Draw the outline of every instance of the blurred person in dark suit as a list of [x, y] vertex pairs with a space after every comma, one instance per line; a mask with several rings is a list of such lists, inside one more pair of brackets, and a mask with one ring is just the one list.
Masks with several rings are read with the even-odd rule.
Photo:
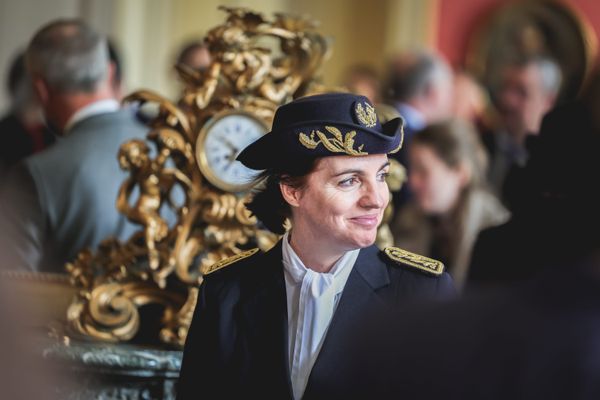
[[527, 161], [528, 153], [526, 146], [526, 140], [529, 135], [537, 135], [540, 129], [542, 118], [555, 104], [561, 85], [561, 70], [557, 63], [547, 57], [537, 56], [529, 56], [510, 60], [502, 67], [496, 84], [491, 88], [492, 96], [498, 112], [499, 120], [496, 127], [483, 131], [482, 138], [490, 157], [490, 168], [488, 172], [488, 179], [494, 192], [505, 201], [510, 194], [506, 193], [505, 183], [512, 167], [523, 167]]
[[60, 140], [46, 151], [30, 157], [11, 171], [2, 192], [1, 215], [4, 227], [1, 242], [4, 267], [43, 271], [62, 271], [64, 263], [73, 259], [79, 251], [86, 247], [94, 248], [105, 238], [112, 235], [120, 239], [127, 239], [137, 228], [116, 211], [115, 203], [120, 185], [127, 176], [119, 167], [116, 157], [121, 144], [133, 138], [144, 138], [147, 129], [137, 122], [132, 112], [120, 109], [114, 87], [114, 65], [110, 63], [106, 39], [78, 20], [59, 20], [42, 27], [32, 39], [26, 53], [26, 60], [34, 88], [47, 120], [59, 132]]
[[[404, 130], [405, 138], [402, 150], [395, 154], [394, 158], [410, 171], [410, 164], [408, 158], [408, 153], [413, 135], [430, 124], [443, 121], [451, 116], [453, 92], [453, 76], [451, 68], [442, 57], [432, 52], [421, 50], [417, 51], [408, 51], [398, 55], [390, 62], [388, 79], [384, 90], [387, 95], [387, 103], [395, 107], [405, 121]], [[405, 184], [402, 189], [393, 195], [393, 203], [396, 210], [400, 209], [410, 196], [409, 188]]]
[[[523, 268], [531, 278], [508, 288], [469, 293], [456, 302], [423, 307], [378, 317], [356, 339], [356, 345], [360, 350], [352, 365], [342, 367], [351, 370], [347, 397], [446, 399], [573, 399], [590, 400], [600, 398], [600, 239], [595, 232], [600, 224], [600, 190], [597, 184], [600, 174], [600, 128], [598, 113], [600, 87], [597, 82], [592, 91], [582, 100], [559, 107], [546, 116], [522, 177], [525, 182], [522, 207], [527, 213], [514, 215], [513, 220], [525, 218], [512, 228], [503, 230], [502, 241], [495, 243], [494, 251], [486, 256], [500, 275], [504, 267], [512, 271]], [[386, 338], [395, 340], [395, 347], [391, 348]], [[344, 399], [344, 392], [333, 396]]]
[[[593, 239], [583, 233], [585, 226], [595, 230], [598, 225], [591, 225], [590, 221], [597, 222], [597, 204], [592, 203], [597, 197], [596, 174], [600, 165], [594, 165], [598, 149], [591, 139], [598, 135], [596, 123], [593, 119], [596, 112], [589, 104], [595, 104], [590, 100], [565, 105], [548, 114], [544, 119], [541, 130], [544, 135], [530, 140], [530, 149], [538, 156], [523, 169], [516, 169], [513, 178], [515, 190], [520, 195], [513, 198], [513, 216], [506, 224], [483, 231], [478, 239], [473, 252], [469, 280], [470, 286], [506, 285], [531, 279], [550, 264], [556, 264], [557, 254], [567, 258], [578, 255], [578, 247]], [[519, 254], [515, 260], [505, 251], [506, 247]], [[587, 99], [594, 98], [588, 94]]]
[[42, 151], [54, 142], [55, 137], [44, 124], [43, 115], [32, 88], [30, 79], [27, 74], [23, 52], [19, 53], [12, 62], [6, 84], [11, 103], [9, 112], [0, 120], [0, 137], [2, 141], [0, 148], [0, 175], [4, 175], [8, 169], [27, 156]]

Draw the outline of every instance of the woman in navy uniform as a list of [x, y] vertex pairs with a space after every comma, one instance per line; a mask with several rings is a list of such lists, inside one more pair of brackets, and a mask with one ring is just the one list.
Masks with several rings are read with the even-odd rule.
[[[272, 130], [243, 150], [237, 158], [247, 167], [263, 171], [258, 178], [264, 185], [247, 206], [268, 229], [284, 235], [280, 242], [265, 254], [254, 249], [215, 264], [205, 276], [185, 348], [178, 390], [178, 399], [223, 398], [265, 398], [288, 399], [313, 398], [335, 395], [336, 389], [345, 384], [344, 360], [351, 360], [353, 349], [348, 346], [346, 339], [364, 324], [370, 313], [390, 307], [396, 308], [419, 299], [445, 298], [454, 296], [453, 284], [440, 262], [392, 247], [381, 251], [374, 245], [377, 229], [389, 200], [389, 192], [385, 179], [389, 169], [388, 154], [399, 150], [402, 143], [402, 121], [398, 118], [381, 125], [368, 98], [351, 94], [333, 93], [301, 98], [279, 108], [275, 115]], [[290, 220], [291, 229], [286, 232], [285, 221]]]

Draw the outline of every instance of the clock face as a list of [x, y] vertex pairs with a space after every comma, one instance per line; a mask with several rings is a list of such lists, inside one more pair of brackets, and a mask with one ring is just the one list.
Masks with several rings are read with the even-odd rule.
[[264, 122], [251, 114], [239, 111], [230, 111], [215, 115], [203, 128], [198, 137], [196, 145], [196, 154], [200, 169], [206, 178], [215, 186], [225, 191], [238, 192], [249, 188], [252, 178], [256, 175], [256, 171], [247, 168], [236, 159], [237, 155], [247, 146], [265, 134], [269, 130]]

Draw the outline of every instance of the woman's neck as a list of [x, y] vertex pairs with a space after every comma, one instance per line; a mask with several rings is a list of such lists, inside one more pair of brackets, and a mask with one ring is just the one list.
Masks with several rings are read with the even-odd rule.
[[294, 231], [289, 233], [289, 241], [292, 248], [306, 267], [316, 272], [323, 273], [329, 272], [337, 261], [342, 257], [345, 252], [326, 247], [323, 242], [324, 241], [315, 240], [313, 235], [304, 235], [300, 232]]

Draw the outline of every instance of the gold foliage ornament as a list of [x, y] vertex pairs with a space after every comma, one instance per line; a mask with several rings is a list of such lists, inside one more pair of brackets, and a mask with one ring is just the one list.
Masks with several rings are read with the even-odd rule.
[[[117, 156], [119, 164], [129, 175], [122, 184], [116, 203], [118, 210], [140, 228], [124, 244], [110, 237], [103, 241], [95, 253], [85, 248], [66, 268], [78, 293], [68, 309], [69, 335], [108, 341], [142, 341], [141, 337], [148, 338], [149, 344], [183, 345], [190, 325], [202, 277], [215, 263], [233, 256], [244, 256], [248, 250], [258, 246], [265, 251], [278, 240], [277, 236], [261, 228], [243, 205], [250, 199], [247, 186], [218, 184], [227, 181], [220, 173], [233, 170], [236, 155], [247, 138], [247, 131], [217, 124], [218, 119], [234, 125], [242, 117], [258, 126], [270, 126], [276, 107], [298, 97], [327, 90], [317, 82], [317, 74], [329, 51], [328, 41], [314, 30], [315, 22], [278, 13], [270, 20], [248, 9], [220, 7], [226, 14], [225, 22], [209, 31], [206, 40], [213, 60], [206, 71], [194, 71], [182, 65], [175, 66], [185, 86], [179, 101], [173, 102], [156, 93], [144, 90], [129, 95], [124, 101], [155, 112], [148, 121], [149, 131], [146, 140], [133, 140], [123, 144]], [[343, 137], [340, 131], [327, 129], [333, 138], [317, 133], [320, 142], [329, 149], [360, 154], [362, 147], [354, 148], [354, 133], [350, 132]], [[160, 322], [158, 332], [140, 332], [146, 317]], [[223, 166], [215, 158], [220, 140], [228, 149]], [[318, 144], [312, 135], [307, 142]], [[269, 40], [276, 47], [264, 47]], [[199, 155], [206, 161], [200, 164]]]
[[[364, 145], [362, 144], [357, 147], [357, 149], [354, 149], [354, 138], [356, 135], [356, 131], [349, 131], [344, 136], [338, 128], [330, 126], [325, 126], [325, 130], [334, 137], [327, 137], [324, 133], [319, 130], [313, 130], [308, 137], [305, 133], [299, 133], [299, 140], [302, 145], [309, 149], [314, 150], [320, 143], [329, 151], [333, 153], [345, 153], [349, 155], [356, 156], [368, 155], [368, 153], [362, 151]], [[315, 134], [320, 139], [315, 141]]]

